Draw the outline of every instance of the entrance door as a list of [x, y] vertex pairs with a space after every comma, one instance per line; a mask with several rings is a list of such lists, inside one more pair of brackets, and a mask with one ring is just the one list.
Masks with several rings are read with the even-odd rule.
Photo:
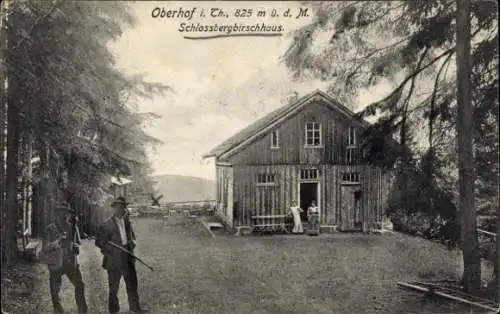
[[342, 229], [345, 230], [362, 229], [361, 197], [361, 193], [359, 185], [341, 185], [341, 200], [342, 204], [341, 211], [341, 221]]
[[313, 200], [316, 202], [316, 206], [319, 206], [318, 201], [319, 197], [318, 192], [318, 183], [316, 182], [304, 182], [300, 183], [299, 193], [300, 199], [300, 206], [303, 210], [303, 212], [301, 216], [302, 221], [307, 222], [307, 210]]

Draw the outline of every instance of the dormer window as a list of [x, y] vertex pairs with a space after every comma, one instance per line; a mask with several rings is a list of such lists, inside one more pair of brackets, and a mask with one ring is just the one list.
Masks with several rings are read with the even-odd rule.
[[305, 132], [305, 146], [308, 147], [318, 147], [322, 145], [321, 138], [321, 124], [317, 122], [309, 122], [311, 123], [306, 123]]
[[280, 143], [279, 142], [279, 132], [278, 130], [274, 130], [271, 134], [271, 148], [279, 148]]

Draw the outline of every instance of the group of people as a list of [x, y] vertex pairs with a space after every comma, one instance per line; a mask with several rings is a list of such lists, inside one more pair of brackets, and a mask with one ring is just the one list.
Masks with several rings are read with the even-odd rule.
[[[307, 216], [308, 226], [307, 231], [309, 235], [319, 235], [319, 211], [315, 200], [312, 200], [307, 210]], [[294, 222], [294, 226], [291, 232], [295, 234], [300, 234], [304, 233], [304, 229], [302, 221], [301, 214], [305, 211], [300, 207], [298, 206], [296, 201], [292, 201], [292, 205], [290, 208], [290, 212], [293, 217]]]
[[[119, 313], [118, 293], [121, 277], [125, 280], [130, 312], [144, 313], [149, 311], [140, 306], [138, 292], [138, 283], [133, 252], [136, 245], [136, 238], [128, 214], [126, 198], [118, 197], [111, 205], [114, 214], [98, 228], [95, 244], [101, 251], [103, 255], [103, 268], [107, 270], [109, 291], [108, 308], [110, 313]], [[78, 256], [80, 252], [81, 239], [75, 211], [66, 203], [57, 206], [55, 220], [47, 228], [43, 243], [41, 256], [42, 262], [48, 265], [50, 290], [54, 311], [58, 313], [64, 313], [59, 294], [61, 289], [62, 276], [66, 275], [75, 288], [75, 299], [79, 313], [88, 313], [88, 308], [85, 296], [85, 286], [78, 262]]]

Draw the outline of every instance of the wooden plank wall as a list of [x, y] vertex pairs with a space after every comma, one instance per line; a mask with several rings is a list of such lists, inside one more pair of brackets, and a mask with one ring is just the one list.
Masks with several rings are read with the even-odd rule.
[[340, 224], [342, 223], [341, 219], [342, 203], [341, 195], [342, 191], [342, 174], [346, 172], [355, 172], [359, 173], [360, 189], [362, 191], [361, 200], [361, 217], [364, 222], [377, 221], [381, 221], [385, 211], [390, 190], [392, 186], [392, 172], [384, 170], [380, 168], [366, 165], [326, 165], [326, 183], [329, 193], [327, 193], [327, 207], [326, 216], [322, 222], [329, 225]]
[[[256, 203], [257, 195], [257, 189], [256, 174], [274, 174], [276, 182], [273, 204], [277, 205], [265, 214], [272, 215], [279, 215], [286, 214], [287, 210], [291, 204], [291, 200], [296, 198], [298, 185], [297, 185], [296, 166], [279, 165], [259, 166], [240, 165], [234, 167], [234, 199], [239, 205], [239, 211], [238, 216], [240, 225], [251, 225], [251, 216], [259, 214]], [[271, 188], [269, 187], [261, 187], [264, 188]]]
[[[294, 165], [299, 164], [303, 165], [312, 164], [346, 164], [346, 137], [348, 133], [348, 128], [352, 126], [356, 128], [356, 132], [358, 148], [361, 141], [360, 135], [363, 133], [358, 126], [353, 125], [352, 121], [335, 111], [329, 109], [320, 103], [316, 103], [308, 106], [291, 118], [275, 128], [279, 133], [279, 148], [271, 148], [271, 131], [257, 139], [252, 143], [234, 155], [229, 157], [228, 162], [234, 165]], [[310, 122], [317, 122], [321, 124], [322, 142], [322, 146], [313, 148], [305, 147], [305, 125]]]
[[226, 182], [225, 187], [224, 187], [227, 194], [226, 214], [227, 222], [230, 226], [233, 226], [233, 220], [234, 212], [233, 214], [234, 196], [234, 176], [233, 172], [234, 172], [232, 167], [227, 167], [226, 172]]
[[364, 165], [317, 165], [313, 166], [303, 165], [239, 165], [233, 167], [234, 182], [233, 189], [234, 202], [238, 202], [238, 225], [251, 225], [251, 215], [264, 214], [258, 212], [256, 201], [257, 185], [256, 178], [257, 174], [272, 174], [276, 175], [275, 198], [272, 202], [277, 205], [265, 215], [277, 215], [286, 214], [292, 200], [297, 200], [300, 169], [307, 168], [315, 168], [319, 169], [320, 197], [320, 224], [325, 225], [337, 225], [341, 224], [342, 201], [341, 197], [342, 189], [342, 173], [347, 172], [358, 172], [362, 194], [361, 199], [361, 217], [364, 222], [377, 221], [382, 220], [386, 206], [392, 182], [391, 173], [375, 167]]
[[340, 200], [340, 190], [338, 187], [339, 181], [338, 168], [332, 165], [325, 165], [322, 173], [324, 178], [325, 194], [324, 192], [323, 198], [325, 201], [326, 205], [321, 216], [321, 224], [331, 225], [335, 225], [340, 219], [340, 211], [337, 210], [341, 207]]
[[326, 212], [327, 208], [328, 192], [329, 188], [326, 183], [325, 176], [325, 165], [316, 166], [300, 165], [271, 165], [263, 166], [239, 165], [234, 167], [234, 199], [239, 205], [238, 221], [240, 225], [251, 225], [251, 216], [259, 214], [256, 202], [258, 185], [256, 179], [256, 174], [272, 174], [276, 175], [275, 198], [273, 202], [277, 206], [265, 214], [272, 215], [281, 215], [286, 214], [291, 205], [292, 200], [298, 201], [298, 189], [300, 169], [305, 168], [317, 168], [319, 172], [321, 216], [321, 223], [325, 223], [328, 213]]
[[233, 222], [233, 204], [234, 200], [233, 187], [233, 171], [232, 167], [228, 166], [216, 165], [216, 181], [217, 187], [216, 196], [218, 213], [228, 224], [232, 226]]

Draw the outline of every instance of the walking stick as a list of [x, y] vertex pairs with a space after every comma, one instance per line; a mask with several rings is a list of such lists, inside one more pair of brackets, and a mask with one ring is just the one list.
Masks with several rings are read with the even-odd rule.
[[154, 271], [153, 267], [150, 266], [141, 259], [133, 254], [133, 253], [126, 249], [121, 246], [120, 246], [115, 243], [111, 241], [107, 241], [107, 243], [120, 250], [128, 254], [132, 257], [136, 259], [151, 270], [152, 271]]

